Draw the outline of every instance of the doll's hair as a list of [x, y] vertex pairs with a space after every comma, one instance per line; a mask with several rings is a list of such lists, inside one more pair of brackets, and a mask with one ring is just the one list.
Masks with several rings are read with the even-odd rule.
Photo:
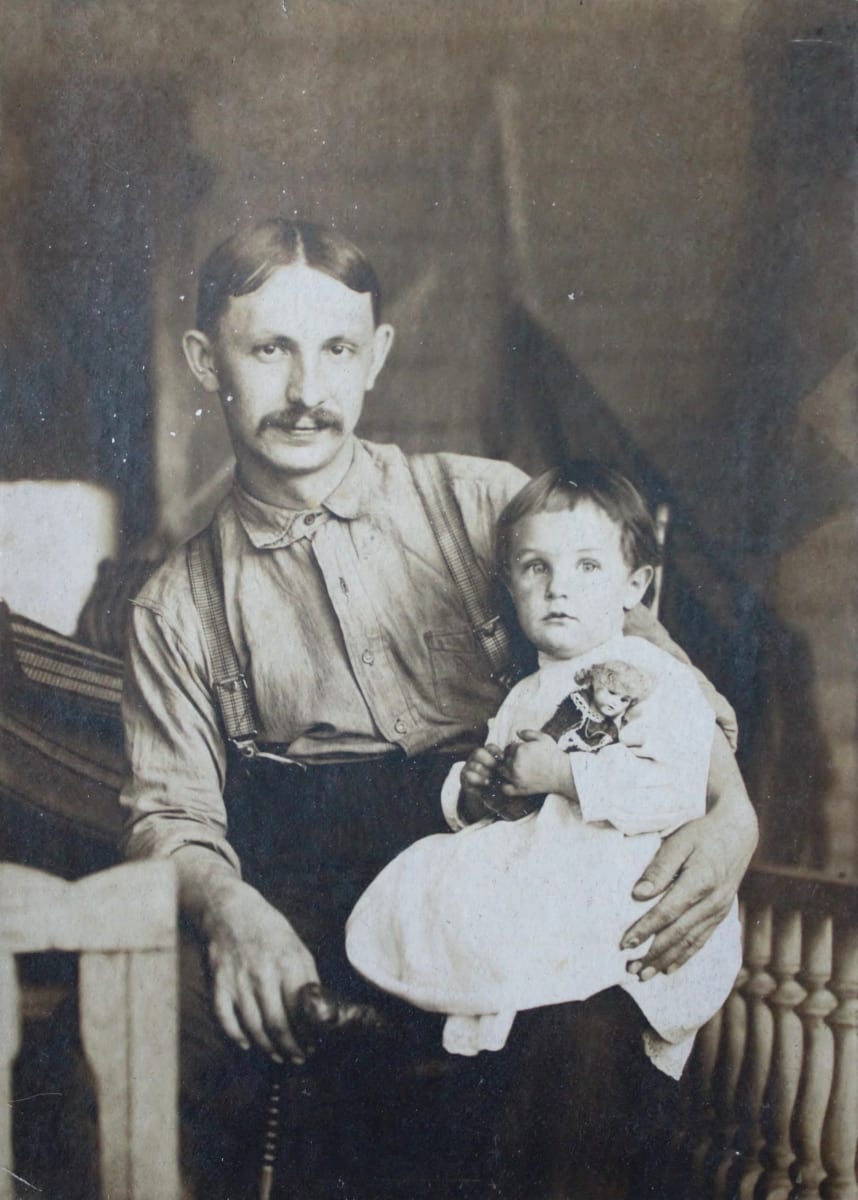
[[527, 483], [508, 503], [499, 517], [496, 538], [496, 561], [500, 577], [505, 578], [508, 573], [511, 534], [514, 526], [526, 517], [545, 512], [573, 511], [582, 501], [589, 501], [597, 506], [620, 528], [622, 553], [631, 571], [646, 565], [657, 566], [662, 556], [654, 522], [646, 502], [632, 483], [619, 472], [597, 461], [573, 460], [545, 472]]
[[620, 660], [611, 660], [601, 663], [595, 663], [576, 672], [575, 681], [579, 686], [594, 688], [604, 686], [621, 695], [629, 696], [632, 703], [645, 699], [652, 691], [653, 681], [647, 674], [631, 664]]

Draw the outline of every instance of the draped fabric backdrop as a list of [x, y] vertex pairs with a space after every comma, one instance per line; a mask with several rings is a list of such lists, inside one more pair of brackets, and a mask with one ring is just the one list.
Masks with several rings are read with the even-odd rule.
[[522, 5], [511, 0], [245, 0], [110, 0], [3, 0], [0, 185], [0, 396], [5, 410], [0, 465], [4, 478], [83, 478], [114, 488], [122, 503], [122, 544], [129, 553], [153, 533], [172, 543], [203, 522], [228, 478], [229, 458], [222, 422], [209, 397], [195, 390], [180, 357], [179, 334], [193, 322], [195, 265], [212, 243], [249, 218], [295, 213], [347, 230], [377, 261], [399, 336], [393, 358], [367, 409], [364, 432], [415, 449], [441, 447], [508, 457], [533, 470], [565, 454], [594, 454], [620, 464], [672, 510], [666, 620], [741, 711], [744, 762], [762, 818], [768, 857], [851, 873], [856, 860], [856, 542], [854, 8], [844, 0], [548, 0]]

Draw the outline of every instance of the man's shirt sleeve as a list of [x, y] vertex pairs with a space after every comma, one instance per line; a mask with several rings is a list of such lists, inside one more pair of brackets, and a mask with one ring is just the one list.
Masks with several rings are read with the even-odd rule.
[[155, 606], [136, 603], [133, 610], [123, 702], [127, 752], [132, 774], [119, 799], [127, 817], [121, 845], [128, 858], [166, 857], [189, 845], [204, 847], [224, 860], [239, 874], [239, 861], [226, 838], [227, 819], [223, 796], [226, 765], [225, 746], [204, 670], [204, 655], [201, 647], [192, 650]]
[[508, 462], [475, 458], [443, 453], [439, 458], [445, 463], [474, 553], [485, 571], [491, 576], [495, 569], [495, 537], [498, 518], [506, 505], [528, 481], [528, 475]]
[[638, 604], [627, 613], [624, 628], [625, 635], [640, 637], [648, 641], [690, 668], [732, 750], [736, 752], [738, 741], [738, 723], [734, 709], [705, 676], [690, 660], [687, 654], [670, 636], [666, 629], [643, 604]]

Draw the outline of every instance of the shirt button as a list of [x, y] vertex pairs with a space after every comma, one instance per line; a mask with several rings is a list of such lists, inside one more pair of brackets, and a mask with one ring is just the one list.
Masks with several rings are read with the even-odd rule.
[[372, 652], [368, 649], [363, 651], [361, 657], [362, 661], [367, 665], [373, 665], [374, 661], [374, 656]]
[[394, 724], [394, 728], [395, 732], [401, 735], [405, 734], [407, 731], [407, 727], [405, 721], [400, 718], [396, 720]]
[[313, 524], [316, 518], [316, 513], [308, 513], [304, 515], [303, 520], [304, 524], [309, 526]]

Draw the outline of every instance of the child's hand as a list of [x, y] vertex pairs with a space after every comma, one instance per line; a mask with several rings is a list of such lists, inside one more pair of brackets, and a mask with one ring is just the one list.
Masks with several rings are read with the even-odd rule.
[[461, 785], [466, 792], [474, 792], [478, 794], [489, 788], [494, 784], [497, 769], [503, 758], [503, 752], [497, 745], [488, 744], [477, 748], [471, 753], [462, 770]]
[[494, 812], [486, 802], [490, 794], [498, 790], [497, 769], [503, 757], [503, 752], [497, 745], [488, 744], [479, 747], [472, 752], [463, 767], [460, 784], [459, 812], [468, 823], [484, 819]]
[[498, 773], [502, 781], [501, 792], [508, 797], [530, 796], [536, 793], [556, 793], [573, 799], [576, 795], [568, 756], [547, 733], [531, 730], [523, 730], [518, 733], [519, 740], [507, 746]]

